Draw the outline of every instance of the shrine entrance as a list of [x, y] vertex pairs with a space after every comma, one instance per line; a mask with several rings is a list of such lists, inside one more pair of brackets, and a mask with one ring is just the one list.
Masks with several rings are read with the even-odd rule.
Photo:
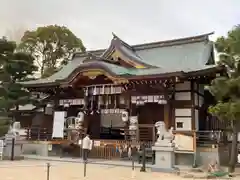
[[91, 139], [107, 139], [124, 140], [124, 135], [121, 129], [125, 126], [121, 119], [121, 113], [125, 108], [126, 103], [124, 97], [122, 97], [123, 88], [121, 84], [115, 83], [113, 79], [105, 74], [99, 70], [94, 72], [92, 71], [85, 71], [73, 84], [76, 88], [83, 89], [84, 97], [84, 103], [85, 101], [84, 108], [85, 113], [84, 122], [84, 126], [87, 130], [87, 133], [90, 135]]
[[154, 124], [158, 121], [164, 121], [164, 105], [155, 103], [148, 103], [142, 106], [138, 107], [138, 116], [139, 124]]
[[155, 126], [154, 126], [157, 121], [164, 121], [164, 105], [155, 103], [148, 103], [144, 105], [139, 107], [138, 106], [138, 111], [139, 129], [139, 138], [140, 140], [149, 141], [154, 141], [155, 137]]

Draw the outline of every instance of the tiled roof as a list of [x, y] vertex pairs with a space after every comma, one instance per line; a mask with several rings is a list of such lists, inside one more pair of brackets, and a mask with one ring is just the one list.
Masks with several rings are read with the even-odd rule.
[[[209, 68], [214, 68], [211, 66], [206, 66], [211, 56], [213, 48], [213, 43], [207, 40], [207, 35], [203, 35], [195, 37], [172, 41], [167, 41], [142, 45], [137, 45], [131, 48], [129, 45], [122, 41], [120, 48], [126, 55], [134, 60], [150, 65], [148, 68], [142, 69], [125, 68], [120, 66], [109, 63], [103, 60], [98, 60], [102, 58], [101, 57], [96, 60], [83, 62], [87, 57], [87, 55], [75, 55], [71, 61], [67, 65], [63, 66], [60, 71], [47, 78], [32, 81], [24, 82], [22, 84], [55, 84], [68, 78], [74, 70], [80, 68], [84, 69], [85, 68], [90, 69], [97, 66], [104, 69], [117, 76], [122, 76], [126, 75], [131, 76], [142, 76], [175, 72], [183, 72], [187, 73], [193, 71], [197, 71]], [[104, 54], [102, 49], [98, 51], [95, 51], [99, 54]], [[95, 53], [92, 50], [91, 53]]]
[[205, 65], [207, 64], [210, 57], [213, 46], [212, 42], [197, 42], [195, 43], [187, 44], [171, 46], [158, 48], [148, 49], [137, 51], [138, 55], [142, 57], [142, 59], [144, 59], [146, 63], [160, 67], [171, 68], [177, 68], [175, 67], [186, 68], [184, 67], [194, 68]]
[[80, 67], [85, 68], [85, 67], [90, 68], [96, 67], [97, 66], [104, 67], [108, 70], [112, 72], [113, 74], [121, 76], [129, 73], [129, 69], [119, 66], [102, 61], [97, 61], [87, 62], [83, 63], [83, 59], [84, 61], [86, 57], [76, 57], [76, 58], [72, 60], [66, 65], [61, 68], [58, 72], [47, 78], [23, 82], [23, 84], [46, 84], [57, 83], [57, 81], [60, 81], [65, 79], [69, 77], [73, 71]]

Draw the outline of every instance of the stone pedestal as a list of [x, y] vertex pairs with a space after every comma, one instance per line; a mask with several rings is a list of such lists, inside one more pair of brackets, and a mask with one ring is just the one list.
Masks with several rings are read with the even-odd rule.
[[173, 146], [153, 146], [152, 148], [155, 152], [155, 164], [152, 168], [152, 171], [159, 172], [174, 172], [177, 170], [174, 167], [175, 163], [175, 159], [174, 148]]
[[13, 147], [12, 141], [13, 143], [12, 139], [15, 138], [14, 143], [14, 160], [18, 160], [23, 159], [22, 147], [23, 143], [18, 137], [19, 136], [15, 136], [7, 134], [5, 137], [5, 146], [3, 154], [4, 159], [10, 160], [12, 155], [12, 145]]

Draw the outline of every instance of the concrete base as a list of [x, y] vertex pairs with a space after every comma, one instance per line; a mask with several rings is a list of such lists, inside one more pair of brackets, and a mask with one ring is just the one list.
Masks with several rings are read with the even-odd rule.
[[158, 172], [171, 173], [175, 173], [179, 172], [179, 169], [177, 168], [162, 168], [152, 167], [151, 170], [153, 172]]
[[174, 169], [175, 161], [174, 147], [169, 146], [163, 147], [165, 146], [153, 146], [152, 149], [155, 150], [155, 165], [153, 165], [152, 170], [152, 171], [163, 172], [176, 172], [176, 171], [175, 167]]
[[44, 141], [45, 142], [27, 142], [23, 144], [23, 154], [27, 154], [38, 155], [43, 156], [45, 157], [49, 155], [49, 145], [48, 143]]
[[[22, 144], [15, 144], [14, 147], [14, 158], [19, 159], [19, 158], [22, 159], [19, 157], [23, 157], [22, 152]], [[10, 159], [12, 154], [12, 144], [6, 144], [6, 147], [4, 149], [3, 155], [5, 159]]]
[[[16, 156], [15, 155], [14, 160], [24, 160], [24, 156]], [[3, 157], [3, 160], [11, 160], [11, 157]]]

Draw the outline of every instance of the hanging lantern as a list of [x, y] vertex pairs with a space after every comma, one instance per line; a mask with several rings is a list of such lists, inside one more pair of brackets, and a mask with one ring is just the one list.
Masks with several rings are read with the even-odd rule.
[[82, 127], [84, 119], [84, 113], [80, 111], [77, 115], [77, 117], [75, 119], [75, 128], [80, 129]]
[[125, 110], [123, 110], [121, 114], [122, 114], [121, 118], [122, 116], [122, 120], [123, 122], [127, 122], [129, 118], [129, 115], [127, 111]]

